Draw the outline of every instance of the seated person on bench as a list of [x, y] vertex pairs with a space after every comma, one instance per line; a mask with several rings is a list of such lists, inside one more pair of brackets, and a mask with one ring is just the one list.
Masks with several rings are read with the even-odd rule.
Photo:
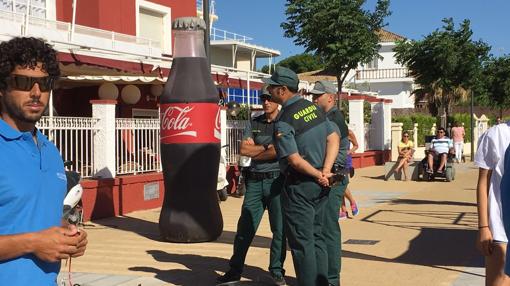
[[427, 156], [428, 163], [428, 167], [427, 172], [432, 174], [434, 171], [434, 163], [435, 159], [440, 158], [440, 163], [436, 173], [443, 173], [446, 165], [447, 157], [449, 152], [454, 154], [453, 148], [453, 144], [452, 140], [445, 136], [445, 129], [442, 127], [440, 127], [437, 132], [436, 138], [431, 140], [431, 146], [429, 152]]
[[412, 160], [414, 151], [414, 146], [413, 141], [409, 140], [409, 132], [403, 131], [402, 139], [398, 146], [398, 151], [399, 155], [396, 169], [394, 171], [398, 173], [402, 168], [403, 172], [403, 179], [408, 182], [411, 178], [410, 174], [408, 174], [409, 170], [408, 171], [409, 164]]

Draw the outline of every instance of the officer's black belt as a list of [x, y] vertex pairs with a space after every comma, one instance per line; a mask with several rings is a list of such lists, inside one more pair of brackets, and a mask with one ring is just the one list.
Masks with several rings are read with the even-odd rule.
[[311, 181], [316, 182], [316, 180], [314, 177], [303, 174], [296, 171], [291, 168], [287, 173], [286, 176], [285, 184], [288, 185], [294, 185], [299, 184], [305, 182], [309, 182]]
[[247, 178], [253, 180], [257, 180], [270, 179], [277, 178], [280, 174], [280, 172], [278, 171], [266, 172], [258, 172], [248, 171], [247, 174]]

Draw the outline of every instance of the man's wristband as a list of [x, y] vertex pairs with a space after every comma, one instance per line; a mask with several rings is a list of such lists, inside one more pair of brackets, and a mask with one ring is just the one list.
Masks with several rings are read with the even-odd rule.
[[487, 228], [490, 226], [486, 225], [485, 226], [481, 226], [477, 227], [480, 229]]

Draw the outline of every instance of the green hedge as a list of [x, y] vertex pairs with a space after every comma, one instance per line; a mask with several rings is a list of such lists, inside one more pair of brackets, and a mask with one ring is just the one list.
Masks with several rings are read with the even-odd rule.
[[418, 123], [418, 146], [423, 146], [425, 143], [425, 136], [430, 135], [430, 131], [434, 123], [436, 123], [436, 118], [432, 116], [419, 114], [416, 114], [408, 116], [396, 116], [392, 118], [392, 122], [398, 122], [403, 123], [403, 131], [409, 131], [411, 136], [413, 136], [413, 131], [414, 123]]
[[[410, 132], [412, 136], [413, 124], [418, 122], [418, 145], [422, 147], [425, 143], [425, 136], [430, 135], [430, 131], [433, 125], [437, 120], [437, 118], [429, 115], [415, 114], [408, 116], [396, 116], [392, 118], [392, 122], [398, 122], [403, 123], [403, 130], [411, 131]], [[466, 133], [465, 138], [465, 142], [471, 142], [470, 127], [470, 115], [466, 113], [456, 113], [449, 117], [448, 123], [450, 121], [453, 128], [453, 123], [457, 121], [464, 124], [465, 131]]]

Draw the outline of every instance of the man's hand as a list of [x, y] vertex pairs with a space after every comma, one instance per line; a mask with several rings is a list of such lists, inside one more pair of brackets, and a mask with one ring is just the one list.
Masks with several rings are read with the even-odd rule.
[[84, 231], [80, 231], [74, 226], [68, 227], [54, 227], [40, 231], [41, 232], [34, 233], [33, 246], [33, 253], [39, 258], [44, 261], [51, 262], [56, 262], [60, 260], [83, 255], [87, 243], [86, 234]]
[[72, 237], [77, 237], [79, 240], [77, 246], [78, 251], [75, 253], [70, 256], [72, 257], [76, 257], [83, 256], [86, 249], [86, 247], [88, 243], [87, 237], [87, 233], [82, 229], [78, 229], [75, 225], [71, 225], [68, 227], [72, 232], [76, 233]]
[[483, 256], [489, 256], [492, 254], [493, 248], [493, 239], [492, 234], [489, 228], [488, 227], [484, 227], [479, 229], [476, 242], [476, 246]]
[[318, 184], [322, 186], [323, 187], [329, 187], [329, 179], [333, 174], [330, 172], [322, 172], [321, 175], [317, 179]]
[[244, 143], [248, 145], [255, 145], [255, 143], [253, 139], [251, 138], [247, 138], [245, 141], [244, 139]]

